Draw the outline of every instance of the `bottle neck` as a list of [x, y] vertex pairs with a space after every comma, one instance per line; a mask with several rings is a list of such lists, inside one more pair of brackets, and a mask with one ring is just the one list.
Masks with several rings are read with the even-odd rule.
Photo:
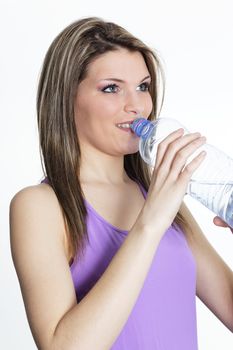
[[185, 134], [189, 133], [189, 131], [178, 121], [174, 119], [170, 118], [166, 118], [162, 117], [164, 118], [159, 118], [152, 121], [148, 120], [144, 118], [136, 118], [130, 126], [132, 130], [135, 134], [143, 139], [146, 139], [154, 128], [158, 129], [157, 134], [159, 131], [159, 139], [164, 138], [169, 134], [180, 128], [183, 128]]
[[133, 132], [138, 136], [143, 138], [147, 138], [148, 134], [149, 134], [152, 127], [154, 127], [154, 123], [151, 122], [151, 121], [144, 118], [138, 118], [134, 120], [134, 121], [130, 126]]

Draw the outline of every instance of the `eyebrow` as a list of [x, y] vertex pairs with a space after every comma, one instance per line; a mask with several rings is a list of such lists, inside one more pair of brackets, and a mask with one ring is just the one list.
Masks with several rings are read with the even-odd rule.
[[[105, 78], [107, 79], [102, 79], [99, 81], [104, 80], [106, 80], [119, 82], [124, 83], [125, 81], [121, 79], [113, 78]], [[152, 77], [149, 75], [147, 76], [140, 81], [140, 83], [141, 83], [147, 79]]]

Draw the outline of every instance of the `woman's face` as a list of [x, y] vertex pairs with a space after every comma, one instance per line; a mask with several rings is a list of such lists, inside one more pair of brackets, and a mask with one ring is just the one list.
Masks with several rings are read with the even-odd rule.
[[125, 49], [119, 49], [119, 50], [107, 52], [96, 59], [89, 65], [86, 78], [79, 85], [75, 101], [75, 120], [81, 148], [90, 147], [113, 156], [120, 156], [137, 152], [138, 148], [139, 138], [129, 129], [118, 128], [117, 124], [130, 122], [135, 119], [139, 115], [147, 119], [150, 114], [152, 109], [152, 100], [148, 89], [150, 82], [150, 75], [142, 55], [138, 52], [131, 52]]

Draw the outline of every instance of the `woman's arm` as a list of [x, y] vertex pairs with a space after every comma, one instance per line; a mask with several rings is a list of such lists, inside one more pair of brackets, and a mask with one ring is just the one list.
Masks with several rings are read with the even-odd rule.
[[115, 256], [103, 275], [81, 302], [77, 304], [75, 292], [63, 243], [63, 236], [64, 225], [61, 212], [55, 196], [46, 184], [26, 189], [16, 195], [11, 204], [11, 238], [12, 254], [19, 280], [27, 314], [32, 333], [39, 350], [78, 349], [82, 350], [91, 349], [100, 350], [109, 349], [120, 332], [130, 313], [137, 299], [152, 261], [156, 249], [163, 233], [164, 229], [158, 222], [156, 230], [152, 232], [136, 224], [129, 234], [121, 248]]
[[182, 137], [182, 132], [178, 131], [171, 134], [159, 145], [157, 162], [145, 203], [134, 225], [120, 248], [99, 280], [79, 304], [77, 304], [64, 244], [65, 229], [61, 211], [56, 197], [50, 186], [43, 184], [23, 190], [16, 195], [11, 203], [10, 213], [12, 254], [19, 280], [30, 326], [38, 348], [42, 350], [102, 350], [109, 349], [117, 338], [129, 316], [140, 292], [161, 238], [172, 222], [180, 206], [189, 181], [192, 174], [203, 160], [203, 155], [197, 156], [184, 168], [188, 157], [205, 142], [198, 134], [190, 134]]
[[193, 217], [186, 205], [183, 203], [181, 207], [181, 211], [190, 225], [191, 230], [188, 229], [187, 236], [190, 247], [194, 255], [197, 265], [197, 295], [203, 302], [223, 323], [228, 328], [233, 332], [233, 272], [217, 253], [208, 241], [202, 232], [199, 226]]

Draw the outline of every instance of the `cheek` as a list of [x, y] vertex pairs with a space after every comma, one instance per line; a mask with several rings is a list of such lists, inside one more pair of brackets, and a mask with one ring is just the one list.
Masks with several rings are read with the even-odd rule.
[[92, 118], [105, 119], [108, 115], [109, 117], [113, 115], [119, 111], [120, 105], [119, 100], [115, 97], [117, 96], [103, 96], [99, 94], [98, 95], [94, 94], [94, 95], [82, 98], [78, 100], [76, 106], [77, 106], [76, 110], [78, 114], [83, 115], [84, 115], [88, 118]]
[[104, 98], [100, 98], [94, 101], [92, 106], [93, 108], [93, 113], [94, 113], [98, 112], [99, 118], [106, 118], [107, 116], [109, 117], [114, 114], [117, 113], [121, 105], [116, 97], [117, 96], [108, 96], [108, 98], [107, 99], [105, 95]]
[[86, 138], [90, 139], [93, 138], [93, 135], [96, 135], [98, 139], [104, 139], [104, 136], [109, 130], [104, 129], [110, 126], [104, 122], [111, 119], [111, 115], [114, 115], [115, 107], [113, 103], [104, 103], [98, 99], [92, 96], [87, 98], [83, 96], [83, 98], [79, 98], [76, 102], [75, 109], [75, 122], [78, 135], [80, 140]]

